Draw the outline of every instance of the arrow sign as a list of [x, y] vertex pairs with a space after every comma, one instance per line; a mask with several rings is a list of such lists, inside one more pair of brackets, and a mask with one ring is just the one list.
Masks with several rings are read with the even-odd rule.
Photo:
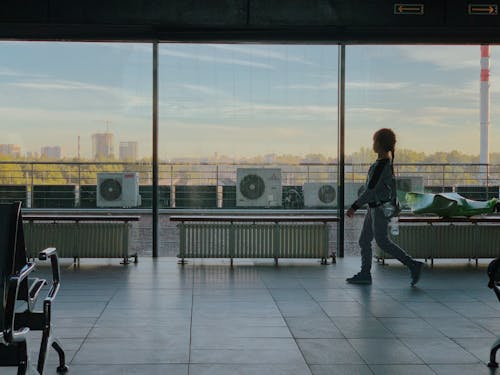
[[494, 16], [498, 15], [498, 5], [496, 4], [469, 4], [468, 9], [468, 14], [471, 15], [487, 15]]
[[423, 15], [424, 13], [424, 4], [403, 4], [399, 3], [401, 4], [394, 4], [394, 14], [397, 15]]

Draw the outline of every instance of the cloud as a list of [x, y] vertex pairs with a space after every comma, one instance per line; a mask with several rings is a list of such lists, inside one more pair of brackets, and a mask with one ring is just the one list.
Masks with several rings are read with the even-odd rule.
[[[131, 93], [130, 90], [117, 87], [94, 84], [77, 81], [50, 79], [39, 79], [28, 81], [11, 82], [6, 85], [24, 90], [37, 90], [48, 91], [57, 92], [72, 91], [78, 94], [90, 93], [90, 94], [94, 100], [96, 94], [112, 97], [119, 100], [121, 104], [127, 107], [136, 107], [151, 106], [152, 100], [151, 96], [144, 96]], [[80, 101], [80, 105], [85, 103], [85, 101]], [[105, 103], [105, 98], [103, 98], [103, 103]]]
[[387, 82], [365, 81], [346, 81], [346, 90], [352, 89], [375, 90], [399, 90], [410, 87], [412, 84], [408, 82]]
[[208, 86], [192, 84], [186, 84], [178, 84], [177, 87], [183, 89], [209, 96], [227, 96], [229, 95], [225, 92]]
[[114, 88], [103, 86], [75, 81], [59, 80], [50, 79], [50, 80], [15, 82], [7, 84], [10, 86], [24, 88], [28, 89], [49, 90], [86, 90], [106, 92], [110, 92], [117, 89]]
[[305, 58], [298, 56], [293, 54], [293, 50], [289, 55], [290, 50], [287, 45], [287, 53], [281, 53], [276, 50], [276, 46], [270, 45], [266, 46], [240, 45], [230, 45], [226, 44], [222, 45], [218, 44], [210, 45], [210, 46], [217, 49], [235, 52], [241, 54], [248, 55], [253, 57], [262, 58], [270, 60], [274, 60], [299, 63], [310, 66], [318, 66], [318, 64]]
[[184, 52], [177, 49], [169, 48], [164, 46], [160, 46], [159, 50], [159, 54], [165, 56], [175, 57], [200, 61], [212, 63], [216, 63], [233, 65], [237, 65], [256, 68], [262, 69], [273, 70], [274, 68], [273, 66], [268, 64], [262, 63], [239, 59], [218, 57], [219, 56], [213, 56], [195, 53], [196, 52]]
[[46, 78], [47, 76], [48, 75], [44, 75], [31, 73], [24, 72], [5, 67], [0, 67], [0, 76], [9, 77], [13, 77], [34, 78]]
[[432, 46], [398, 46], [394, 47], [406, 58], [410, 59], [419, 63], [429, 63], [434, 65], [441, 69], [447, 70], [451, 70], [469, 68], [475, 68], [479, 69], [480, 65], [480, 53], [479, 46], [451, 46], [436, 45]]
[[338, 84], [337, 86], [337, 82], [323, 82], [325, 83], [315, 84], [297, 84], [281, 85], [275, 86], [273, 87], [279, 89], [296, 90], [337, 90]]
[[353, 113], [367, 115], [388, 115], [392, 116], [396, 115], [400, 115], [401, 111], [396, 109], [391, 108], [371, 107], [366, 107], [362, 106], [364, 107], [347, 107], [347, 109], [346, 109], [348, 113]]

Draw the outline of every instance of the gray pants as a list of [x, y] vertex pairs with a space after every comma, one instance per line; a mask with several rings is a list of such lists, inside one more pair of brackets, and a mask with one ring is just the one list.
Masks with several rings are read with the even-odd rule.
[[388, 225], [390, 220], [385, 217], [381, 207], [374, 208], [368, 208], [359, 240], [359, 244], [361, 249], [361, 261], [362, 263], [361, 272], [370, 273], [372, 262], [372, 249], [371, 244], [374, 237], [378, 246], [384, 251], [388, 253], [405, 265], [411, 267], [415, 261], [402, 249], [389, 239], [388, 234]]

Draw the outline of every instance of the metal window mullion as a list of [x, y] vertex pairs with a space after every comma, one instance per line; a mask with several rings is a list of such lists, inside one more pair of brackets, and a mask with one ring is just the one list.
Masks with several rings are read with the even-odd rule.
[[158, 258], [158, 245], [159, 223], [158, 196], [158, 42], [153, 42], [153, 80], [152, 84], [153, 88], [152, 125], [152, 147], [153, 153], [152, 157], [153, 161], [152, 169], [152, 178], [153, 182], [152, 195], [152, 258]]
[[338, 51], [338, 125], [337, 123], [338, 129], [338, 210], [339, 220], [337, 228], [337, 247], [339, 257], [344, 257], [344, 198], [345, 146], [345, 56], [345, 45], [341, 44], [340, 43]]

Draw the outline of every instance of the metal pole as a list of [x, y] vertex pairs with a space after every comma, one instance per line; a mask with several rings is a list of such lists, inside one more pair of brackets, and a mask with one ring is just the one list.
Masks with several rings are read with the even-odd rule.
[[159, 223], [158, 198], [158, 42], [154, 42], [153, 47], [153, 114], [152, 122], [153, 128], [153, 137], [152, 141], [153, 145], [153, 162], [152, 169], [153, 167], [152, 175], [153, 179], [152, 200], [152, 254], [153, 258], [158, 258], [158, 245]]
[[338, 184], [338, 209], [339, 219], [337, 235], [337, 241], [338, 257], [344, 257], [344, 224], [345, 219], [344, 212], [344, 190], [345, 152], [345, 45], [340, 44], [338, 50], [338, 174], [337, 178]]

